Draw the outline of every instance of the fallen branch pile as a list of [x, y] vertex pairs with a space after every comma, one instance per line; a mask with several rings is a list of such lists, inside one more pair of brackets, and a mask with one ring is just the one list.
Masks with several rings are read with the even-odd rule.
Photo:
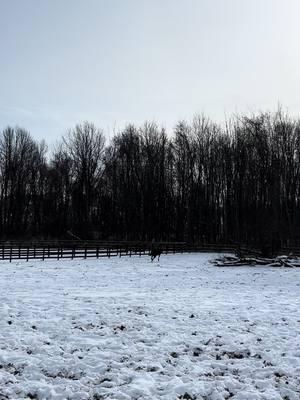
[[216, 259], [211, 262], [218, 267], [224, 267], [247, 266], [252, 266], [261, 265], [271, 267], [286, 267], [291, 268], [300, 267], [300, 260], [298, 257], [290, 255], [288, 256], [284, 255], [282, 256], [278, 256], [274, 258], [252, 257], [239, 257], [230, 255], [232, 256], [225, 256]]

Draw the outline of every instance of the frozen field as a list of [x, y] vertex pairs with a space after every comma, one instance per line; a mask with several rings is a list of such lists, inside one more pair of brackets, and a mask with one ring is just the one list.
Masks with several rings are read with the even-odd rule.
[[300, 400], [300, 269], [260, 268], [218, 268], [208, 264], [215, 254], [164, 255], [159, 262], [151, 263], [148, 257], [120, 258], [91, 260], [0, 263], [0, 399], [124, 399], [192, 399], [215, 400], [227, 399], [242, 400]]

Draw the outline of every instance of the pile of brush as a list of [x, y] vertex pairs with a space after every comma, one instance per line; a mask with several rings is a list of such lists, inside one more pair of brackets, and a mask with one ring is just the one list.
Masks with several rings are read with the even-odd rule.
[[298, 257], [291, 255], [287, 255], [277, 256], [273, 258], [266, 258], [257, 256], [253, 256], [241, 257], [230, 255], [226, 255], [212, 261], [213, 264], [219, 267], [224, 267], [247, 266], [254, 266], [261, 265], [271, 267], [286, 267], [291, 268], [300, 267], [300, 260]]

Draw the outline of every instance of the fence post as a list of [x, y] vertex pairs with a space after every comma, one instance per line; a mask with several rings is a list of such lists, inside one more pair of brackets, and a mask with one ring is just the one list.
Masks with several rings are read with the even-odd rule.
[[12, 244], [10, 247], [10, 263], [12, 260]]
[[20, 260], [21, 256], [21, 246], [19, 243], [19, 253], [18, 257]]
[[26, 259], [27, 263], [29, 259], [29, 245], [27, 245], [27, 261]]
[[43, 249], [42, 258], [43, 262], [45, 258], [45, 247], [43, 244]]
[[85, 245], [85, 255], [84, 257], [86, 260], [87, 256], [87, 245]]
[[99, 245], [97, 245], [96, 252], [96, 256], [98, 260], [99, 257]]

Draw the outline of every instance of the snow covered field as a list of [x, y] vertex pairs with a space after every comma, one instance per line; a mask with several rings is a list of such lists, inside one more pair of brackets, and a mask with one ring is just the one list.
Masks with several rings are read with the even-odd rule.
[[258, 267], [216, 268], [207, 261], [217, 256], [212, 254], [162, 255], [160, 262], [151, 263], [148, 257], [117, 258], [96, 260], [73, 260], [0, 263], [0, 399], [128, 399], [194, 399], [217, 400], [225, 399], [244, 400], [300, 400], [300, 269], [282, 269]]

